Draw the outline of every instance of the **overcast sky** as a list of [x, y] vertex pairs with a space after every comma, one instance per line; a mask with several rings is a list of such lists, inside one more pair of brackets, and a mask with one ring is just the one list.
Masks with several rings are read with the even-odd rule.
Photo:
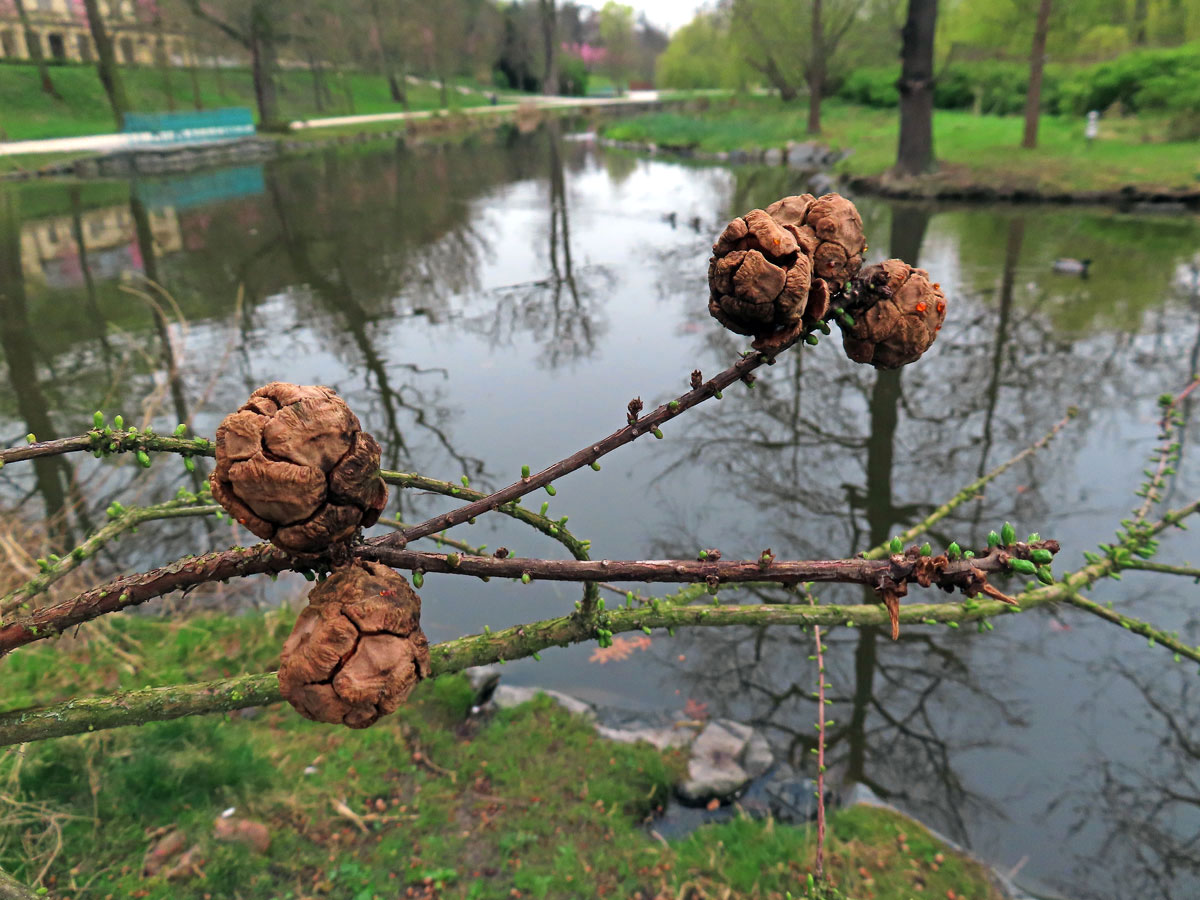
[[[672, 31], [690, 21], [703, 0], [621, 0], [632, 6], [639, 13], [644, 12], [652, 23]], [[604, 0], [588, 0], [596, 9], [603, 5]]]

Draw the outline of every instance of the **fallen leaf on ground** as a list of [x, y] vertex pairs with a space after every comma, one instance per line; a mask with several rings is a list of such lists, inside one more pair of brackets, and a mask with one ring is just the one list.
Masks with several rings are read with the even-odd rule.
[[218, 817], [214, 822], [214, 836], [220, 840], [238, 842], [250, 847], [259, 853], [265, 854], [269, 848], [271, 840], [268, 828], [262, 823], [250, 820], [231, 817]]

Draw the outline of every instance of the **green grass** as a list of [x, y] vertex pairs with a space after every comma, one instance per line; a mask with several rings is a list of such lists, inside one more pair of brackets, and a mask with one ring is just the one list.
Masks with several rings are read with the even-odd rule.
[[[64, 137], [116, 131], [104, 92], [93, 66], [67, 65], [51, 67], [51, 77], [63, 100], [56, 101], [41, 93], [34, 66], [26, 64], [0, 63], [0, 127], [6, 140]], [[402, 106], [392, 101], [385, 78], [356, 72], [326, 78], [333, 103], [319, 112], [316, 107], [311, 77], [307, 71], [287, 70], [277, 74], [280, 109], [286, 119], [403, 111]], [[222, 69], [220, 81], [211, 69], [202, 69], [198, 75], [201, 99], [205, 109], [243, 105], [255, 109], [252, 80], [248, 69]], [[133, 111], [155, 112], [169, 109], [160, 71], [148, 68], [123, 68], [122, 74]], [[428, 83], [408, 85], [410, 109], [435, 109], [441, 106], [439, 90]], [[194, 110], [191, 78], [186, 70], [171, 69], [172, 90], [179, 110]], [[450, 108], [488, 104], [487, 94], [465, 95], [451, 89], [448, 94]]]
[[[729, 898], [783, 898], [787, 890], [799, 898], [814, 850], [811, 830], [743, 820], [702, 829], [674, 846], [655, 841], [645, 829], [683, 768], [680, 755], [601, 740], [589, 725], [544, 698], [481, 722], [466, 717], [472, 696], [464, 678], [450, 677], [422, 684], [401, 711], [364, 731], [310, 724], [284, 705], [229, 717], [198, 717], [39, 743], [0, 756], [0, 844], [0, 867], [30, 881], [50, 861], [45, 884], [58, 896], [75, 900], [115, 897], [269, 900], [321, 896], [366, 900], [401, 897], [410, 885], [444, 898], [567, 897], [680, 895], [687, 883]], [[291, 624], [291, 615], [274, 613], [261, 617], [205, 617], [183, 622], [124, 617], [90, 625], [86, 640], [13, 653], [0, 670], [0, 690], [7, 708], [98, 692], [269, 669]], [[941, 845], [919, 825], [888, 811], [856, 808], [832, 816], [828, 866], [852, 897], [902, 900], [921, 884], [925, 896], [995, 900], [978, 868]], [[158, 835], [177, 828], [202, 861], [197, 872], [174, 881], [140, 875], [143, 855]], [[272, 844], [264, 855], [214, 838], [213, 821], [227, 808], [268, 827]]]
[[[1019, 148], [1024, 124], [1020, 117], [977, 116], [965, 111], [938, 110], [934, 118], [935, 149], [940, 171], [926, 179], [931, 186], [977, 185], [1034, 189], [1044, 192], [1110, 190], [1130, 185], [1145, 189], [1195, 189], [1200, 187], [1200, 142], [1167, 142], [1165, 122], [1154, 119], [1119, 119], [1102, 122], [1100, 139], [1087, 148], [1080, 119], [1044, 116], [1037, 150]], [[711, 152], [783, 146], [789, 140], [805, 141], [806, 104], [784, 104], [773, 98], [736, 97], [728, 101], [713, 101], [697, 114], [666, 112], [635, 117], [604, 126], [604, 135], [618, 140], [655, 142], [661, 147], [691, 148]], [[827, 101], [823, 107], [823, 134], [818, 139], [835, 148], [854, 151], [838, 168], [845, 173], [863, 176], [881, 175], [894, 164], [899, 122], [894, 112]]]

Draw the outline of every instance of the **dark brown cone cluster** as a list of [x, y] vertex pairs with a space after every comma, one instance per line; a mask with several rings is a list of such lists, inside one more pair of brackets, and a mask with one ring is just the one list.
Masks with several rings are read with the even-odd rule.
[[357, 561], [338, 569], [309, 593], [309, 605], [302, 611], [282, 650], [278, 679], [283, 696], [304, 717], [316, 721], [363, 729], [397, 708], [431, 669], [428, 642], [420, 627], [420, 599], [403, 577], [382, 564]]
[[945, 319], [946, 301], [939, 284], [931, 283], [927, 271], [914, 268], [901, 260], [891, 259], [864, 269], [856, 282], [846, 308], [853, 318], [853, 326], [840, 322], [845, 352], [852, 360], [884, 369], [897, 368], [915, 361], [931, 346]]
[[351, 538], [358, 528], [375, 524], [387, 501], [387, 488], [380, 475], [380, 447], [341, 398], [329, 388], [274, 382], [255, 390], [247, 403], [223, 421], [216, 433], [216, 467], [209, 479], [214, 497], [243, 527], [289, 552], [316, 553]]
[[813, 322], [826, 316], [831, 296], [859, 272], [866, 247], [860, 214], [849, 200], [833, 192], [816, 199], [808, 194], [783, 198], [763, 210], [756, 209], [731, 221], [714, 245], [709, 267], [710, 313], [726, 327], [740, 334], [755, 336], [758, 349], [780, 346], [799, 335], [804, 317]]

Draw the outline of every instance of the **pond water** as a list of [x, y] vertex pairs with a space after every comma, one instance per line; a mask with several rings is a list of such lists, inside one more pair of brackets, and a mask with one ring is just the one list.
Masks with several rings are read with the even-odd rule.
[[[184, 419], [205, 435], [257, 385], [277, 379], [336, 386], [385, 447], [385, 465], [490, 487], [508, 483], [526, 462], [536, 469], [618, 428], [634, 395], [653, 405], [685, 389], [691, 369], [717, 372], [743, 347], [707, 316], [705, 274], [710, 243], [730, 216], [806, 188], [804, 175], [782, 169], [701, 167], [617, 154], [546, 128], [443, 145], [371, 144], [251, 167], [153, 181], [9, 186], [0, 191], [0, 440], [79, 433], [98, 407], [165, 431]], [[920, 363], [894, 374], [852, 365], [834, 340], [783, 356], [751, 392], [740, 386], [667, 427], [664, 441], [643, 440], [560, 482], [550, 507], [603, 558], [657, 557], [719, 546], [729, 559], [771, 548], [783, 559], [847, 555], [886, 539], [1040, 436], [1074, 404], [1081, 413], [1050, 447], [1017, 466], [935, 529], [934, 542], [979, 543], [1005, 520], [1063, 542], [1060, 570], [1072, 567], [1128, 513], [1156, 432], [1156, 396], [1180, 389], [1200, 366], [1200, 221], [1074, 208], [918, 207], [859, 197], [874, 260], [897, 254], [930, 270], [952, 301], [942, 338]], [[895, 644], [875, 629], [836, 629], [829, 637], [833, 772], [849, 773], [1002, 868], [1073, 897], [1200, 895], [1200, 741], [1196, 667], [1067, 607], [999, 619], [993, 631], [907, 628]], [[555, 650], [503, 670], [508, 683], [553, 686], [599, 703], [653, 712], [698, 708], [755, 723], [799, 766], [808, 765], [813, 723], [811, 638], [794, 629], [707, 630], [654, 635], [617, 661], [592, 661], [594, 645]], [[145, 475], [130, 461], [66, 457], [0, 471], [2, 505], [43, 520], [64, 547], [101, 521], [106, 504], [165, 498], [190, 480], [177, 461], [160, 461]], [[427, 577], [424, 620], [431, 641], [565, 612], [579, 596], [575, 587]], [[1196, 586], [1163, 576], [1131, 572], [1093, 595], [1200, 643]], [[249, 541], [225, 522], [150, 524], [99, 561], [106, 572], [163, 562], [189, 551]], [[561, 555], [560, 545], [497, 515], [460, 529], [465, 539], [529, 555]], [[249, 592], [216, 588], [190, 603], [300, 601], [305, 582], [284, 577]], [[1183, 503], [1200, 487], [1191, 402], [1182, 464], [1168, 499]], [[447, 506], [441, 497], [404, 493], [389, 508], [413, 522]], [[1089, 280], [1053, 273], [1056, 257], [1092, 258]], [[1188, 532], [1164, 541], [1163, 560], [1200, 556]], [[859, 600], [861, 592], [830, 589], [822, 599]]]

